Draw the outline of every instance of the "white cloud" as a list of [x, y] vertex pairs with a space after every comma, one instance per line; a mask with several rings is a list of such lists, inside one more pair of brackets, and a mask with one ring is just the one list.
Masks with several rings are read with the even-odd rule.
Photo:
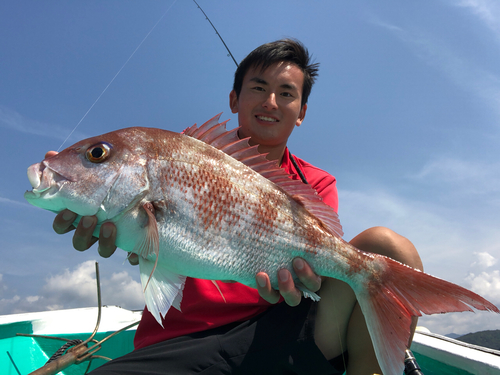
[[467, 160], [462, 160], [457, 158], [445, 157], [440, 157], [430, 160], [419, 172], [409, 177], [419, 181], [424, 184], [445, 184], [453, 187], [452, 191], [455, 193], [466, 194], [488, 194], [500, 192], [500, 163], [496, 162], [486, 162]]
[[107, 279], [102, 282], [103, 304], [110, 305], [116, 305], [132, 309], [142, 308], [145, 303], [141, 284], [133, 279], [126, 271], [114, 273], [110, 279]]
[[493, 256], [487, 252], [474, 252], [473, 255], [477, 258], [470, 266], [470, 271], [465, 280], [466, 287], [487, 299], [495, 305], [500, 306], [500, 271], [497, 269], [490, 269], [498, 263], [498, 260]]
[[62, 273], [48, 278], [41, 292], [46, 302], [57, 300], [62, 302], [69, 307], [76, 307], [75, 304], [82, 306], [97, 306], [96, 283], [94, 276], [95, 270], [95, 262], [88, 261], [81, 264], [73, 271], [67, 269]]
[[8, 289], [6, 285], [4, 284], [3, 280], [3, 276], [4, 275], [0, 274], [0, 296], [2, 296], [5, 290], [6, 291]]
[[28, 303], [32, 303], [37, 302], [40, 298], [40, 296], [29, 296], [25, 298]]
[[[479, 331], [500, 329], [500, 315], [491, 312], [479, 311], [475, 311], [474, 315], [469, 312], [442, 314], [426, 316], [419, 319], [419, 325], [424, 326], [433, 332], [441, 334], [457, 333], [458, 334], [465, 334]], [[469, 289], [480, 295], [498, 307], [500, 307], [500, 273], [497, 269], [491, 272], [482, 272], [476, 275], [472, 273], [466, 278], [464, 286]]]
[[[95, 261], [87, 261], [80, 264], [72, 270], [67, 269], [56, 275], [48, 277], [45, 283], [41, 288], [39, 295], [34, 295], [23, 297], [18, 295], [0, 300], [0, 313], [5, 314], [38, 311], [97, 306], [97, 291], [95, 275]], [[137, 309], [144, 307], [144, 299], [141, 285], [130, 276], [127, 271], [113, 273], [110, 278], [101, 278], [102, 305], [118, 305], [124, 308]]]
[[[455, 333], [462, 334], [479, 331], [486, 330], [500, 329], [500, 316], [490, 312], [476, 311], [474, 315], [466, 312], [427, 316], [422, 317], [419, 321], [419, 325], [425, 326], [433, 332], [443, 334]], [[500, 270], [485, 271], [484, 269], [489, 268], [496, 264], [497, 260], [487, 252], [475, 253], [474, 254], [477, 259], [471, 264], [470, 268], [479, 269], [479, 272], [474, 273], [470, 272], [462, 284], [468, 289], [473, 291], [489, 301], [498, 307], [500, 306]]]
[[[500, 279], [498, 270], [490, 270], [498, 261], [490, 254], [497, 254], [499, 250], [500, 236], [497, 229], [500, 222], [479, 214], [475, 215], [464, 214], [460, 205], [455, 207], [453, 203], [449, 206], [410, 198], [391, 193], [387, 188], [376, 188], [369, 191], [355, 191], [339, 190], [340, 201], [342, 202], [340, 214], [348, 239], [368, 227], [379, 225], [388, 227], [410, 239], [416, 246], [423, 261], [426, 272], [460, 285], [474, 291], [500, 307]], [[466, 312], [421, 317], [420, 324], [437, 333], [446, 334], [454, 332], [463, 334], [480, 330], [493, 329], [500, 329], [500, 316], [487, 312], [478, 312], [474, 315]]]
[[[461, 55], [450, 46], [451, 45], [436, 35], [429, 35], [425, 32], [420, 30], [416, 31], [406, 29], [384, 22], [376, 17], [372, 17], [372, 23], [387, 30], [393, 34], [407, 45], [414, 54], [427, 64], [438, 70], [446, 77], [457, 86], [466, 92], [471, 93], [487, 105], [500, 117], [500, 77], [481, 68], [465, 57]], [[482, 7], [477, 7], [478, 11]], [[498, 29], [500, 32], [500, 25]]]
[[471, 267], [477, 266], [487, 268], [491, 267], [497, 263], [497, 259], [491, 255], [487, 252], [474, 252], [473, 254], [477, 256], [478, 260], [472, 263]]
[[[49, 278], [42, 290], [42, 294], [45, 300], [52, 304], [63, 305], [67, 308], [72, 307], [93, 306], [97, 305], [95, 270], [95, 261], [88, 261], [81, 264], [73, 271], [66, 270], [61, 274]], [[125, 308], [140, 308], [144, 303], [141, 284], [136, 281], [125, 271], [117, 273], [113, 273], [111, 278], [102, 278], [101, 283], [102, 303], [106, 305], [119, 305]]]
[[490, 312], [477, 311], [473, 313], [469, 312], [453, 313], [432, 315], [428, 316], [426, 315], [419, 318], [418, 325], [426, 327], [432, 332], [444, 335], [454, 333], [462, 335], [473, 332], [500, 329], [500, 315]]
[[0, 299], [0, 314], [6, 314], [15, 313], [19, 311], [14, 307], [21, 301], [21, 297], [17, 295], [12, 296], [14, 297], [8, 298], [4, 298]]
[[[24, 133], [58, 139], [64, 141], [71, 131], [71, 127], [64, 127], [57, 125], [45, 123], [30, 119], [11, 109], [0, 105], [0, 126]], [[72, 134], [71, 139], [81, 139], [88, 138], [83, 133], [76, 131]]]
[[450, 6], [451, 5], [468, 8], [478, 17], [484, 22], [486, 26], [492, 30], [500, 39], [500, 3], [496, 0], [463, 0], [459, 2], [454, 1], [450, 2]]
[[0, 204], [13, 205], [22, 207], [27, 208], [31, 208], [34, 207], [25, 202], [8, 199], [9, 198], [0, 197]]
[[484, 271], [477, 275], [472, 273], [467, 277], [466, 281], [470, 283], [471, 286], [470, 289], [475, 292], [494, 303], [495, 304], [500, 304], [500, 270], [495, 270], [491, 272], [484, 272]]
[[368, 192], [362, 191], [351, 191], [339, 190], [340, 200], [342, 204], [340, 214], [344, 230], [347, 234], [346, 239], [350, 239], [355, 234], [359, 233], [363, 230], [375, 226], [385, 226], [410, 239], [416, 246], [424, 262], [424, 266], [434, 268], [434, 266], [442, 268], [442, 261], [458, 261], [457, 257], [460, 253], [467, 258], [469, 251], [469, 240], [463, 230], [462, 225], [452, 211], [445, 207], [428, 202], [410, 199], [391, 193], [388, 189], [378, 188]]

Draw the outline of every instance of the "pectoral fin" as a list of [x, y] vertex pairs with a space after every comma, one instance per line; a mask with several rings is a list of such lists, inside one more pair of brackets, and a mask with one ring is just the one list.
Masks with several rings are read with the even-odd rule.
[[155, 210], [153, 206], [150, 202], [146, 202], [142, 206], [147, 216], [147, 220], [144, 229], [144, 234], [142, 238], [136, 245], [134, 249], [134, 253], [137, 253], [141, 257], [145, 259], [154, 254], [156, 255], [156, 259], [148, 280], [145, 284], [143, 282], [144, 292], [145, 292], [149, 282], [156, 268], [158, 260], [159, 250], [159, 238], [158, 227], [157, 222], [155, 216]]
[[143, 257], [143, 258], [147, 258], [154, 253], [158, 258], [159, 250], [159, 235], [157, 222], [155, 216], [155, 210], [152, 203], [147, 202], [142, 204], [142, 206], [147, 216], [146, 222], [144, 228], [144, 235], [141, 240], [136, 243], [135, 247], [133, 252]]

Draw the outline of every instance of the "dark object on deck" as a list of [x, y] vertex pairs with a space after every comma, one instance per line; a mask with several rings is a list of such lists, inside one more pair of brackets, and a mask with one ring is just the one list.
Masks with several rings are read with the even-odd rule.
[[420, 368], [411, 350], [407, 349], [405, 353], [405, 358], [404, 365], [405, 363], [404, 374], [407, 375], [423, 375], [423, 373]]

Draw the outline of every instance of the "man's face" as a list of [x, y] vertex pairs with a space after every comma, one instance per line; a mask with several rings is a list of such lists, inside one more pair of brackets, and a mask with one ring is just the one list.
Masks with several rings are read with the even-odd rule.
[[262, 72], [259, 68], [250, 68], [244, 77], [239, 99], [233, 89], [230, 94], [230, 106], [233, 113], [238, 113], [238, 119], [240, 128], [239, 133], [240, 138], [251, 137], [250, 144], [259, 144], [261, 152], [268, 152], [273, 149], [285, 145], [295, 126], [299, 126], [302, 122], [306, 113], [307, 105], [301, 106], [302, 92], [304, 75], [297, 65], [284, 62], [272, 65]]

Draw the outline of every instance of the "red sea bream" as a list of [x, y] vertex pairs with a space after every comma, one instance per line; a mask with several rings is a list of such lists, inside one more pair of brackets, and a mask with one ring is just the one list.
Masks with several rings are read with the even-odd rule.
[[[84, 140], [51, 157], [29, 167], [28, 176], [34, 189], [24, 195], [31, 204], [55, 212], [69, 209], [81, 216], [97, 215], [99, 225], [109, 220], [117, 226], [117, 246], [126, 251], [137, 253], [147, 306], [159, 322], [172, 305], [179, 309], [185, 276], [213, 280], [234, 280], [255, 288], [255, 275], [262, 270], [270, 275], [273, 286], [277, 287], [276, 270], [286, 268], [293, 272], [291, 265], [293, 257], [302, 257], [312, 266], [317, 274], [342, 280], [351, 286], [363, 311], [379, 362], [384, 374], [402, 374], [404, 354], [410, 333], [411, 316], [475, 309], [499, 312], [498, 308], [473, 292], [416, 270], [385, 257], [360, 251], [342, 240], [342, 230], [337, 216], [308, 185], [291, 179], [283, 170], [237, 136], [237, 129], [226, 132], [225, 123], [219, 124], [217, 116], [200, 127], [195, 125], [181, 134], [153, 128], [127, 128]], [[305, 295], [315, 299], [320, 297], [304, 289]]]

